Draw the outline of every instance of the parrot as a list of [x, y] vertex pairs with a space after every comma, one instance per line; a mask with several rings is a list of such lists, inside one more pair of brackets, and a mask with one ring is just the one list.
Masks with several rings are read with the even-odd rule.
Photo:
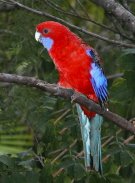
[[[105, 105], [107, 101], [108, 97], [107, 84], [107, 79], [101, 66], [101, 60], [98, 54], [94, 49], [94, 48], [90, 46], [82, 40], [79, 36], [72, 32], [69, 28], [62, 24], [58, 22], [54, 21], [46, 21], [40, 23], [36, 26], [35, 39], [42, 44], [45, 49], [47, 49], [48, 53], [54, 64], [58, 72], [59, 77], [58, 86], [64, 88], [68, 89], [72, 89], [75, 91], [84, 95], [89, 99], [100, 104], [105, 110]], [[87, 171], [94, 170], [102, 174], [101, 147], [101, 125], [103, 121], [103, 117], [100, 115], [92, 111], [88, 111], [85, 107], [78, 104], [76, 104], [77, 110], [78, 115], [80, 123], [84, 154], [85, 167]]]

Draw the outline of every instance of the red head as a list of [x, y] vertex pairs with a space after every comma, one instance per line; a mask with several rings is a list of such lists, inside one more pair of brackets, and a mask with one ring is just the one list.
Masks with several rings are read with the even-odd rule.
[[38, 33], [39, 32], [43, 37], [49, 37], [55, 40], [61, 38], [62, 38], [62, 37], [65, 33], [67, 34], [70, 30], [68, 28], [61, 24], [57, 22], [51, 21], [46, 21], [48, 22], [43, 22], [37, 25], [36, 29]]
[[43, 22], [37, 25], [36, 30], [37, 31], [35, 35], [36, 40], [42, 43], [44, 46], [49, 51], [51, 51], [51, 49], [55, 44], [55, 48], [57, 48], [61, 45], [63, 47], [67, 45], [67, 44], [72, 42], [76, 39], [77, 43], [79, 41], [78, 37], [73, 33], [65, 26], [57, 22], [51, 21], [45, 21], [47, 22]]

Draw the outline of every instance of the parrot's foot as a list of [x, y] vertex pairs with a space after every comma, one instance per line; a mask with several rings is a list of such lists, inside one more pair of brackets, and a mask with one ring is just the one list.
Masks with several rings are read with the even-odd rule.
[[102, 114], [101, 112], [102, 116], [106, 111], [109, 111], [108, 104], [106, 103], [100, 103], [100, 106], [102, 110]]

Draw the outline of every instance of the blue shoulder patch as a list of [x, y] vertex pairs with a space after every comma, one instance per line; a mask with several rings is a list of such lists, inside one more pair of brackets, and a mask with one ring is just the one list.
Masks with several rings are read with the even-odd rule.
[[91, 67], [90, 72], [92, 85], [95, 92], [100, 102], [102, 102], [102, 103], [106, 101], [108, 97], [107, 86], [107, 80], [103, 72], [102, 68], [101, 68], [98, 60], [95, 54], [94, 55], [94, 51], [89, 49], [89, 50], [86, 51], [87, 55], [89, 55], [93, 60], [92, 64], [91, 62]]
[[89, 50], [86, 50], [87, 55], [91, 57], [92, 58], [94, 58], [95, 54], [94, 54], [93, 50], [87, 49]]

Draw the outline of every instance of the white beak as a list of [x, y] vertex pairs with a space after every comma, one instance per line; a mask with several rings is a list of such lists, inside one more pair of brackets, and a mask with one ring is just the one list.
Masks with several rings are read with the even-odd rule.
[[40, 41], [41, 34], [40, 33], [36, 31], [35, 36], [36, 41]]

